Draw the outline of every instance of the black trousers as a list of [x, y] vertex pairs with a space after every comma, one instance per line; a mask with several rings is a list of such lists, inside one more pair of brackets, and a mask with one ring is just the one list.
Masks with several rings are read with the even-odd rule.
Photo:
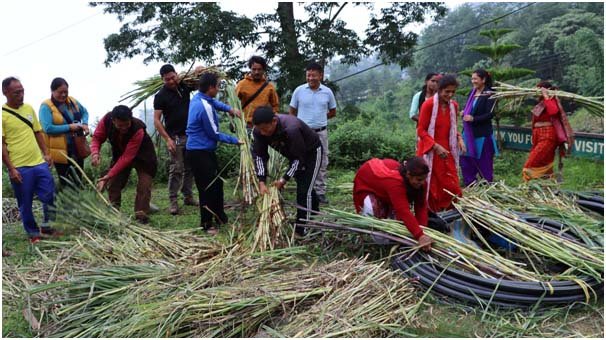
[[228, 218], [224, 211], [224, 203], [223, 182], [218, 176], [218, 163], [215, 151], [197, 150], [186, 150], [185, 157], [190, 166], [193, 173], [199, 196], [200, 217], [201, 227], [207, 229], [213, 226], [213, 218], [218, 225], [224, 224], [228, 222]]
[[322, 162], [323, 150], [321, 145], [316, 148], [316, 150], [308, 155], [305, 160], [304, 168], [296, 172], [294, 176], [297, 184], [297, 189], [296, 193], [297, 205], [304, 207], [308, 210], [301, 209], [297, 209], [297, 223], [295, 227], [295, 231], [300, 234], [304, 233], [303, 229], [298, 226], [302, 219], [310, 219], [312, 213], [309, 210], [319, 211], [319, 201], [316, 193], [314, 189], [314, 184]]

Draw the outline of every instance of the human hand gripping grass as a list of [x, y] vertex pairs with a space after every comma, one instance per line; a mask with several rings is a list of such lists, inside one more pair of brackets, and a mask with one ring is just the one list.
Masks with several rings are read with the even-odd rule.
[[106, 175], [98, 179], [96, 187], [97, 191], [102, 192], [103, 192], [106, 187], [108, 183], [109, 179], [108, 175]]

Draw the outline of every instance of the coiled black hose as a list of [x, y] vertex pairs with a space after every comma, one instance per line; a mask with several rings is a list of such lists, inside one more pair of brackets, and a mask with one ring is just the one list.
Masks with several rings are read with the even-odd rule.
[[577, 199], [576, 203], [583, 208], [587, 209], [600, 214], [604, 216], [604, 203], [599, 201], [582, 199]]
[[579, 283], [571, 281], [529, 282], [487, 278], [453, 269], [443, 267], [428, 263], [422, 254], [418, 253], [408, 259], [403, 255], [394, 259], [394, 266], [405, 272], [406, 276], [417, 279], [426, 287], [432, 287], [432, 291], [472, 303], [489, 303], [505, 307], [530, 307], [540, 302], [543, 305], [567, 304], [578, 301], [585, 301], [589, 299], [597, 299], [603, 292], [603, 285], [590, 277], [584, 280], [589, 297]]
[[[473, 304], [489, 304], [510, 308], [528, 308], [538, 303], [542, 306], [568, 304], [579, 301], [596, 300], [603, 294], [603, 282], [589, 277], [578, 278], [580, 282], [568, 281], [533, 282], [486, 278], [479, 275], [459, 270], [455, 268], [445, 268], [442, 264], [431, 262], [425, 253], [417, 253], [412, 256], [401, 255], [393, 260], [393, 266], [403, 271], [405, 276], [417, 279], [423, 286], [432, 287], [433, 292]], [[577, 237], [567, 232], [564, 225], [556, 221], [520, 214], [525, 219], [536, 227], [577, 242], [581, 242]], [[448, 224], [461, 216], [455, 211], [448, 211], [439, 216]]]

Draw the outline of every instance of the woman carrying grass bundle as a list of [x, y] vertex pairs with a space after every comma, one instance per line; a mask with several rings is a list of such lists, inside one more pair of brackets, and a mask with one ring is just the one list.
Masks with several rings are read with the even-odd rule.
[[417, 156], [423, 156], [429, 168], [428, 183], [429, 189], [427, 193], [429, 209], [434, 212], [448, 209], [452, 207], [452, 196], [446, 190], [458, 196], [462, 195], [457, 171], [459, 160], [459, 152], [465, 153], [466, 149], [462, 137], [457, 131], [457, 120], [458, 104], [452, 99], [458, 86], [456, 78], [452, 75], [444, 75], [439, 82], [438, 91], [433, 98], [427, 100], [422, 104], [417, 131], [418, 139]]
[[82, 104], [72, 97], [68, 96], [68, 84], [64, 78], [56, 78], [52, 80], [50, 87], [51, 91], [51, 98], [46, 100], [41, 104], [39, 112], [40, 122], [45, 133], [45, 142], [55, 165], [61, 186], [66, 185], [68, 180], [75, 184], [80, 184], [82, 177], [80, 172], [68, 161], [67, 157], [72, 158], [82, 170], [84, 167], [84, 159], [77, 156], [74, 138], [77, 135], [89, 134], [88, 121], [88, 112]]
[[[223, 181], [219, 178], [216, 151], [218, 142], [237, 145], [243, 143], [235, 137], [219, 132], [219, 121], [217, 110], [228, 112], [233, 115], [240, 115], [239, 111], [232, 108], [228, 105], [214, 99], [219, 91], [219, 76], [214, 73], [205, 73], [200, 76], [199, 87], [199, 92], [194, 95], [190, 102], [186, 132], [187, 136], [186, 149], [186, 161], [191, 165], [199, 195], [200, 216], [201, 220], [200, 226], [210, 234], [214, 235], [218, 232], [217, 225], [222, 225], [228, 223], [228, 218], [224, 211]], [[212, 224], [214, 219], [217, 224]]]
[[529, 157], [524, 166], [522, 173], [523, 179], [527, 181], [540, 178], [553, 178], [553, 165], [555, 157], [555, 152], [559, 148], [561, 158], [566, 154], [566, 142], [571, 149], [573, 142], [573, 133], [565, 113], [558, 98], [554, 96], [550, 96], [547, 90], [555, 90], [556, 88], [550, 83], [546, 81], [541, 81], [537, 86], [543, 92], [539, 102], [532, 110], [533, 115], [532, 120], [532, 147], [530, 151]]
[[[429, 169], [422, 157], [412, 157], [403, 163], [390, 159], [380, 159], [374, 158], [364, 163], [359, 169], [354, 177], [353, 198], [356, 211], [360, 213], [378, 218], [396, 218], [404, 223], [406, 227], [424, 250], [430, 251], [432, 239], [424, 233], [420, 225], [428, 225], [428, 214], [427, 203], [425, 198], [427, 189], [426, 181]], [[410, 209], [410, 204], [414, 204], [414, 216]]]
[[463, 112], [463, 138], [466, 147], [467, 153], [460, 158], [460, 164], [464, 185], [467, 186], [476, 181], [477, 176], [489, 182], [493, 182], [493, 159], [495, 154], [498, 153], [492, 127], [493, 110], [495, 105], [495, 99], [491, 99], [492, 89], [492, 77], [485, 69], [477, 69], [472, 73], [471, 80], [473, 88], [469, 96]]

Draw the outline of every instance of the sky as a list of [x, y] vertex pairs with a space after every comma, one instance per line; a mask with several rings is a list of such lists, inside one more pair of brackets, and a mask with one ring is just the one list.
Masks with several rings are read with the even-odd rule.
[[[121, 25], [114, 15], [102, 14], [102, 7], [90, 7], [86, 1], [67, 0], [45, 1], [19, 0], [17, 1], [0, 1], [0, 19], [3, 29], [0, 39], [0, 78], [14, 76], [20, 79], [25, 89], [25, 102], [31, 104], [37, 112], [42, 101], [50, 97], [50, 83], [54, 77], [63, 77], [69, 84], [70, 95], [79, 100], [87, 109], [90, 115], [89, 124], [93, 124], [97, 119], [117, 105], [121, 96], [134, 88], [133, 82], [155, 75], [164, 62], [152, 62], [145, 65], [141, 56], [119, 62], [107, 67], [104, 64], [106, 53], [103, 46], [103, 39], [112, 33], [118, 32]], [[221, 7], [237, 13], [251, 15], [262, 12], [273, 12], [277, 5], [277, 1], [243, 1], [221, 1]], [[369, 14], [350, 5], [341, 13], [340, 18], [348, 23], [349, 27], [361, 34], [366, 26]], [[255, 53], [253, 48], [238, 50], [243, 58], [247, 58]], [[302, 6], [295, 5], [295, 17], [300, 18], [303, 11]], [[148, 114], [153, 113], [152, 100], [146, 101]], [[423, 27], [417, 26], [413, 31], [419, 31]], [[136, 110], [144, 108], [142, 103]], [[457, 5], [449, 4], [451, 8]], [[176, 65], [178, 71], [182, 70]]]

